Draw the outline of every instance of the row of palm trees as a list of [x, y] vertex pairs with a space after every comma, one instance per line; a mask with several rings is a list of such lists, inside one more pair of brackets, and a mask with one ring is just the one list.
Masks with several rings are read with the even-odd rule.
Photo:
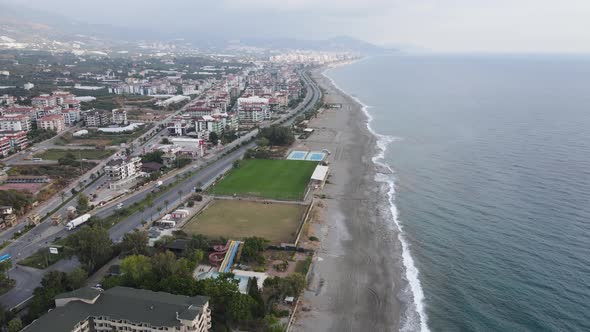
[[[140, 206], [139, 210], [142, 214], [142, 219], [145, 223], [146, 222], [144, 212], [149, 209], [150, 210], [154, 207], [154, 201], [150, 199], [145, 206], [144, 204]], [[164, 200], [164, 206], [161, 205], [157, 206], [157, 208], [158, 214], [162, 213], [163, 209], [164, 209], [164, 207], [166, 212], [170, 203], [170, 201], [168, 200]], [[182, 189], [180, 189], [177, 191], [179, 203], [182, 201], [182, 196], [184, 193]], [[154, 221], [153, 220], [153, 214], [150, 214], [150, 222]], [[146, 206], [147, 206], [148, 209], [146, 209]]]

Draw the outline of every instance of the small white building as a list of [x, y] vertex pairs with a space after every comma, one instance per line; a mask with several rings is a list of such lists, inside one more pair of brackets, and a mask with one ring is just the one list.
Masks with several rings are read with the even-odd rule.
[[327, 179], [329, 170], [329, 167], [327, 166], [318, 165], [314, 171], [311, 177], [311, 181], [312, 185], [316, 186], [321, 189], [324, 185]]

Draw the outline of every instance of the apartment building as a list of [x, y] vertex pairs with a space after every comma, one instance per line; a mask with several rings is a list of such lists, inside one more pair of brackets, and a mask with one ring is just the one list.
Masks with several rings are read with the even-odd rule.
[[81, 119], [81, 112], [79, 109], [71, 108], [67, 108], [69, 109], [65, 109], [61, 110], [61, 113], [64, 118], [64, 121], [66, 125], [71, 126], [73, 125]]
[[57, 102], [56, 97], [45, 94], [39, 96], [31, 98], [31, 105], [38, 108], [56, 106]]
[[257, 123], [261, 122], [265, 120], [270, 120], [271, 116], [269, 105], [269, 101], [267, 98], [263, 98], [256, 96], [251, 96], [253, 97], [238, 98], [238, 113], [240, 122], [249, 123]]
[[64, 116], [60, 114], [54, 114], [52, 115], [48, 115], [38, 119], [37, 122], [37, 128], [56, 131], [58, 133], [62, 131], [66, 128]]
[[26, 131], [0, 131], [0, 138], [5, 138], [9, 139], [10, 145], [10, 149], [14, 151], [19, 150], [23, 150], [29, 146], [29, 143]]
[[134, 158], [120, 159], [114, 159], [108, 162], [104, 169], [106, 174], [112, 181], [116, 181], [126, 179], [135, 175], [139, 173], [141, 169], [141, 157], [132, 157]]
[[23, 131], [27, 132], [31, 130], [31, 119], [29, 116], [18, 114], [5, 114], [0, 117], [0, 131]]
[[190, 119], [187, 118], [182, 116], [177, 116], [173, 118], [172, 118], [168, 124], [167, 125], [167, 129], [169, 134], [175, 136], [182, 136], [186, 135], [191, 125]]
[[12, 149], [11, 150], [11, 146], [10, 139], [6, 137], [0, 137], [0, 156], [5, 157], [9, 154]]
[[195, 118], [195, 125], [196, 131], [199, 137], [199, 138], [203, 139], [208, 140], [209, 134], [213, 132], [217, 133], [219, 137], [223, 134], [225, 127], [225, 119], [217, 116], [203, 116]]
[[122, 124], [124, 125], [128, 123], [126, 110], [122, 109], [113, 109], [112, 112], [112, 123], [115, 124]]
[[217, 113], [220, 113], [220, 110], [216, 108], [204, 106], [196, 106], [192, 107], [189, 107], [184, 113], [192, 117], [203, 116], [211, 116]]
[[0, 105], [11, 106], [15, 104], [16, 103], [16, 99], [14, 96], [8, 95], [3, 95], [1, 96], [0, 97]]
[[87, 287], [59, 295], [55, 299], [56, 308], [50, 311], [23, 329], [23, 332], [107, 332], [129, 331], [140, 332], [207, 332], [211, 327], [211, 312], [207, 297], [199, 296], [192, 297], [125, 287], [115, 287], [105, 291], [96, 288]]
[[83, 116], [85, 125], [87, 127], [100, 127], [105, 126], [110, 124], [111, 118], [108, 111], [104, 110], [90, 110], [85, 112]]

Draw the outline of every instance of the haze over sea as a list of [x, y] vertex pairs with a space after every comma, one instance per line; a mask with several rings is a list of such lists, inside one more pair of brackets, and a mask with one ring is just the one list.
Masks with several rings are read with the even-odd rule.
[[[395, 202], [404, 237], [419, 273], [418, 280], [409, 280], [424, 293], [423, 307], [429, 329], [436, 331], [590, 331], [590, 57], [556, 56], [445, 56], [425, 55], [373, 57], [326, 72], [340, 88], [366, 103], [372, 119], [370, 127], [389, 141], [383, 160], [394, 170]], [[385, 197], [382, 204], [390, 204]]]

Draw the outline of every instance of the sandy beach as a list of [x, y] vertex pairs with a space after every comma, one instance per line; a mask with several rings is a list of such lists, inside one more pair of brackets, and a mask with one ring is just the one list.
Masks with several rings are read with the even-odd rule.
[[359, 104], [332, 85], [331, 81], [322, 75], [321, 71], [314, 71], [312, 76], [324, 91], [324, 102], [329, 103], [342, 103], [342, 108], [325, 110], [308, 123], [315, 131], [309, 138], [299, 143], [299, 147], [314, 150], [328, 149], [331, 153], [328, 159], [331, 168], [330, 177], [322, 192], [327, 196], [322, 201], [323, 207], [318, 221], [313, 225], [321, 243], [312, 266], [308, 288], [305, 293], [292, 331], [397, 331], [400, 327], [400, 302], [398, 295], [403, 287], [402, 280], [401, 244], [397, 238], [386, 201], [386, 188], [375, 180], [376, 168], [371, 160], [376, 151], [376, 139], [366, 127], [367, 118]]

